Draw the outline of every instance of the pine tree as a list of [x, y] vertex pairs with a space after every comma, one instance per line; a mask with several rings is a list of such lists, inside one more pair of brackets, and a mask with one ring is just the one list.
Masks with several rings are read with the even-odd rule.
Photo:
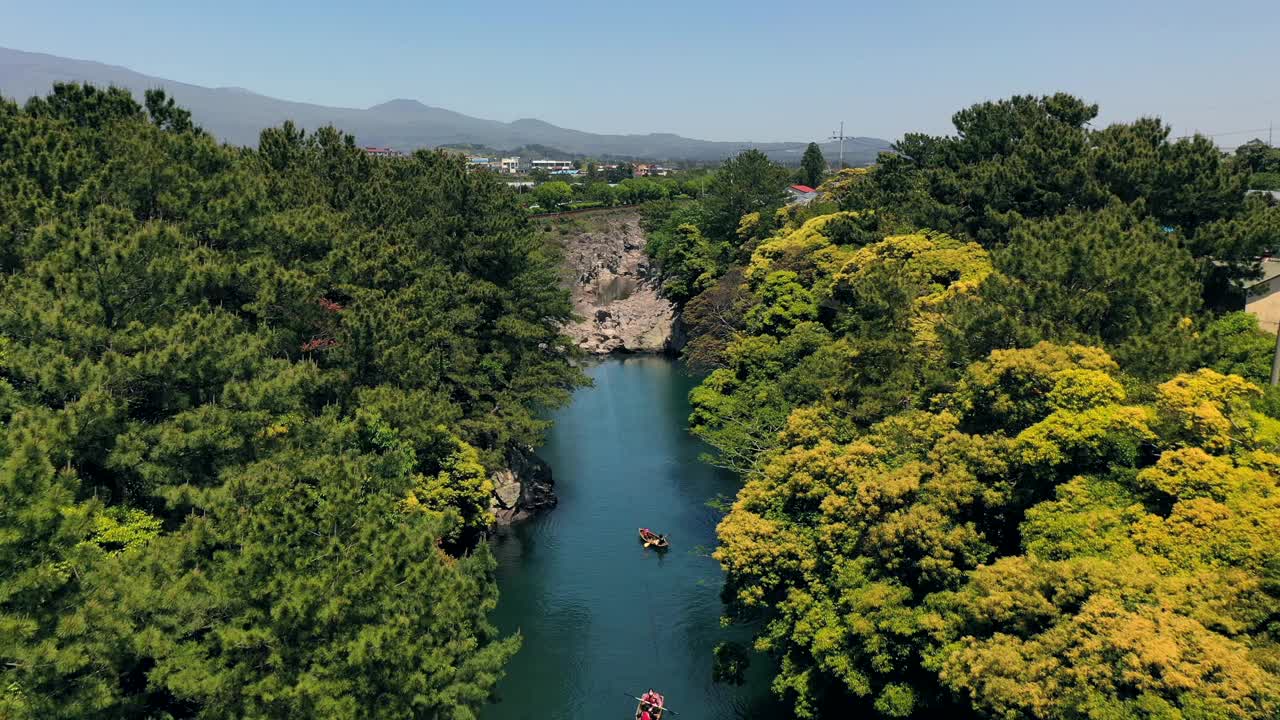
[[258, 151], [221, 146], [160, 92], [147, 93], [146, 112], [124, 91], [63, 84], [23, 107], [0, 102], [0, 172], [0, 531], [0, 717], [475, 718], [519, 640], [499, 637], [485, 619], [496, 599], [492, 560], [479, 540], [491, 523], [489, 476], [512, 445], [534, 444], [546, 426], [540, 410], [563, 401], [583, 377], [556, 348], [572, 306], [556, 282], [557, 262], [533, 236], [514, 196], [495, 178], [468, 172], [460, 159], [426, 151], [394, 162], [371, 159], [334, 127], [310, 133], [290, 125], [265, 131]]
[[736, 239], [737, 229], [744, 215], [757, 212], [767, 215], [785, 202], [787, 182], [791, 173], [772, 162], [759, 150], [751, 149], [729, 159], [718, 169], [708, 187], [703, 202], [705, 212], [704, 231], [712, 239], [718, 241], [731, 241]]
[[802, 158], [798, 177], [800, 184], [815, 188], [819, 186], [827, 171], [826, 161], [820, 148], [816, 143], [810, 142], [807, 147]]

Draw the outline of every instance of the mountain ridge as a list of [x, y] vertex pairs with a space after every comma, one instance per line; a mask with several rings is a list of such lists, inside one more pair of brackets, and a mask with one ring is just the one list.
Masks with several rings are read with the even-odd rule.
[[[509, 123], [474, 117], [400, 96], [364, 109], [327, 106], [275, 98], [240, 87], [208, 87], [146, 75], [118, 65], [0, 47], [0, 95], [22, 101], [32, 96], [47, 94], [55, 82], [87, 82], [102, 86], [114, 85], [128, 89], [139, 99], [147, 89], [161, 87], [180, 104], [191, 111], [196, 122], [222, 141], [242, 145], [256, 145], [260, 131], [288, 120], [310, 130], [330, 124], [354, 135], [361, 145], [413, 150], [422, 147], [472, 144], [492, 147], [549, 146], [574, 155], [610, 156], [657, 160], [717, 161], [752, 146], [783, 162], [797, 164], [807, 141], [762, 143], [694, 139], [667, 132], [640, 134], [603, 134], [565, 128], [534, 118], [522, 118]], [[867, 164], [890, 145], [879, 138], [848, 138], [844, 149], [847, 164]], [[821, 144], [829, 159], [835, 160], [835, 143]]]

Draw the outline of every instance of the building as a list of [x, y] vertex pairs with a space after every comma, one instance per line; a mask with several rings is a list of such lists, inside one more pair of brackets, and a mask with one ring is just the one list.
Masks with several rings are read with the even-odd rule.
[[492, 158], [477, 156], [468, 156], [468, 163], [471, 168], [477, 170], [486, 170], [493, 171], [498, 169], [498, 161]]
[[377, 157], [403, 157], [404, 153], [392, 149], [388, 147], [364, 147], [363, 150], [368, 156]]
[[1250, 282], [1246, 287], [1245, 309], [1257, 317], [1262, 330], [1275, 333], [1280, 327], [1280, 259], [1265, 258], [1262, 262], [1263, 274], [1261, 278]]
[[550, 173], [557, 174], [555, 173], [565, 174], [565, 171], [576, 171], [571, 160], [556, 160], [544, 159], [542, 160], [532, 160], [531, 165], [533, 170], [544, 170]]
[[637, 163], [633, 165], [633, 176], [640, 177], [667, 176], [674, 172], [671, 168], [667, 168], [656, 164], [651, 164]]
[[806, 204], [813, 201], [817, 196], [817, 192], [814, 188], [804, 185], [796, 184], [788, 187], [788, 192], [791, 196], [789, 204]]
[[504, 174], [515, 175], [520, 173], [521, 165], [521, 158], [518, 156], [501, 158], [500, 163], [500, 172]]

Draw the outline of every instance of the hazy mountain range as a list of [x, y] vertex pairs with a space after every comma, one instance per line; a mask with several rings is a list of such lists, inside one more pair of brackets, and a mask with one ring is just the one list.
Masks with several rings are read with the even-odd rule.
[[[34, 95], [46, 95], [56, 81], [80, 81], [102, 86], [113, 85], [129, 89], [139, 100], [146, 89], [160, 87], [191, 111], [197, 123], [226, 142], [254, 146], [262, 129], [290, 120], [309, 130], [329, 124], [353, 134], [362, 146], [386, 146], [406, 151], [422, 147], [464, 144], [501, 148], [542, 145], [581, 155], [613, 155], [643, 159], [711, 161], [721, 159], [748, 147], [760, 148], [778, 161], [797, 165], [807, 141], [763, 143], [704, 141], [666, 133], [638, 135], [598, 134], [563, 128], [535, 119], [523, 119], [508, 123], [472, 117], [412, 100], [397, 99], [365, 109], [343, 108], [280, 100], [233, 87], [210, 88], [144, 75], [122, 67], [0, 47], [0, 94], [22, 102]], [[878, 138], [846, 138], [845, 161], [852, 166], [869, 163], [890, 144]], [[838, 151], [836, 143], [824, 143], [823, 151], [834, 162]]]

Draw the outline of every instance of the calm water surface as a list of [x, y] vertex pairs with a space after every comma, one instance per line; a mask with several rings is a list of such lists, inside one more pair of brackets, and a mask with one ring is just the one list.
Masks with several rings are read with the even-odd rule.
[[[721, 572], [709, 553], [714, 546], [718, 513], [707, 506], [708, 500], [737, 491], [737, 478], [698, 461], [707, 448], [687, 433], [688, 392], [696, 382], [677, 363], [661, 358], [643, 357], [604, 361], [587, 369], [596, 385], [579, 390], [570, 405], [554, 415], [555, 426], [539, 454], [553, 467], [560, 504], [555, 510], [503, 532], [494, 542], [501, 599], [493, 620], [505, 632], [521, 631], [525, 640], [498, 689], [502, 701], [485, 709], [484, 720], [632, 719], [636, 703], [623, 696], [652, 687], [664, 693], [678, 720], [782, 717], [768, 697], [768, 668], [757, 658], [745, 688], [716, 685], [711, 680], [712, 648], [732, 635], [719, 627]], [[641, 525], [669, 534], [673, 547], [664, 554], [642, 548], [636, 533]]]

